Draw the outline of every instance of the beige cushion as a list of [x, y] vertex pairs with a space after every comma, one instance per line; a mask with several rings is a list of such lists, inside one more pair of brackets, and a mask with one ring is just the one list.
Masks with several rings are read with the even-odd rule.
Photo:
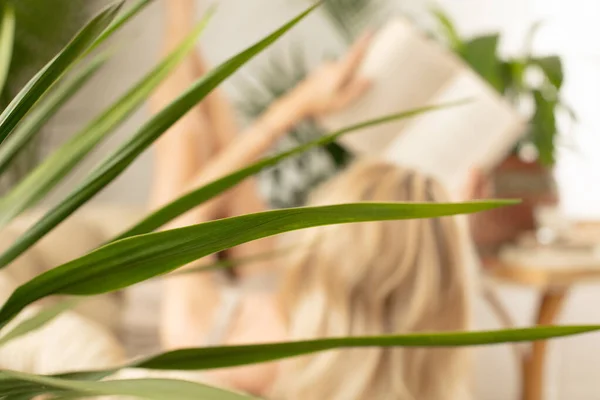
[[[0, 347], [0, 369], [9, 369], [38, 374], [51, 374], [81, 370], [99, 369], [112, 367], [122, 364], [125, 360], [124, 351], [116, 339], [109, 331], [99, 324], [82, 316], [78, 312], [67, 311], [38, 330], [31, 332]], [[40, 306], [29, 306], [5, 329], [9, 330], [16, 324], [36, 314], [39, 310]]]

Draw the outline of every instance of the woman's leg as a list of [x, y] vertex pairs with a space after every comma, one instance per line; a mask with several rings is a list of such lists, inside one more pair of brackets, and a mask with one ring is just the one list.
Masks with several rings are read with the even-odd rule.
[[[180, 194], [183, 187], [210, 159], [217, 152], [217, 145], [212, 127], [202, 104], [191, 110], [155, 143], [155, 176], [151, 202], [153, 207], [162, 205], [172, 200]], [[188, 0], [164, 1], [165, 31], [164, 53], [167, 54], [177, 47], [193, 28], [193, 2]], [[190, 54], [164, 82], [158, 89], [151, 99], [151, 106], [154, 112], [159, 112], [182, 93], [200, 77], [196, 74], [195, 57]]]
[[[236, 113], [220, 89], [214, 89], [207, 97], [201, 106], [206, 119], [210, 122], [216, 145], [216, 152], [221, 151], [231, 143], [239, 132]], [[191, 57], [195, 76], [198, 77], [204, 76], [210, 69], [207, 63], [200, 52], [196, 51]]]
[[[191, 110], [157, 141], [154, 148], [155, 160], [155, 170], [151, 203], [152, 207], [158, 207], [175, 199], [186, 191], [190, 181], [209, 161], [216, 152], [217, 147], [212, 127], [201, 105]], [[205, 336], [212, 326], [213, 318], [221, 298], [221, 289], [215, 284], [212, 274], [196, 273], [179, 275], [175, 274], [164, 278], [161, 305], [160, 334], [163, 344], [167, 348], [174, 348], [198, 346], [203, 344]], [[172, 51], [192, 30], [194, 6], [192, 0], [168, 0], [163, 2], [165, 15], [165, 52]], [[190, 56], [165, 81], [152, 98], [151, 105], [155, 111], [159, 111], [176, 98], [198, 79], [194, 64], [194, 58]], [[168, 224], [167, 228], [181, 227], [214, 219], [218, 216], [222, 201], [218, 199], [209, 206], [200, 207], [185, 214]], [[198, 261], [200, 263], [213, 262], [217, 257], [212, 255]]]
[[[228, 102], [222, 90], [216, 89], [207, 97], [199, 111], [204, 114], [204, 119], [210, 125], [208, 130], [212, 133], [215, 140], [216, 151], [219, 152], [226, 148], [236, 137], [239, 132], [236, 114], [230, 102]], [[228, 192], [222, 207], [220, 217], [227, 217], [259, 212], [267, 210], [266, 203], [259, 194], [256, 179], [251, 177]], [[272, 251], [274, 247], [274, 241], [271, 237], [233, 248], [227, 252], [227, 256], [233, 259], [251, 257], [255, 255]], [[200, 52], [196, 52], [191, 56], [194, 75], [198, 78], [206, 74], [209, 70], [208, 64]], [[263, 272], [271, 264], [262, 261], [243, 265], [235, 269], [239, 274], [245, 276]]]

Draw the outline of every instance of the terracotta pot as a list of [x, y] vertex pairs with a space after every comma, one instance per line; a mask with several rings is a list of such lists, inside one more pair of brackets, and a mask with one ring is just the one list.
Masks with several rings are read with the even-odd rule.
[[490, 191], [488, 196], [498, 198], [521, 199], [521, 204], [489, 211], [475, 215], [472, 220], [472, 228], [474, 239], [481, 253], [488, 255], [497, 251], [500, 246], [516, 240], [522, 233], [536, 229], [535, 210], [539, 205], [555, 205], [558, 201], [555, 183], [550, 170], [537, 163], [528, 163], [515, 156], [510, 156], [491, 174], [489, 183]]

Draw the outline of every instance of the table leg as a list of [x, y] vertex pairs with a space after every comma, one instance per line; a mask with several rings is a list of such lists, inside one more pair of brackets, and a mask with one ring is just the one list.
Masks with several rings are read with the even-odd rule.
[[[546, 355], [546, 341], [538, 341], [532, 343], [530, 352], [524, 357], [523, 364], [523, 383], [522, 400], [543, 400], [543, 380], [544, 366]], [[566, 290], [547, 290], [542, 295], [538, 308], [537, 325], [553, 325], [564, 303], [567, 294]]]

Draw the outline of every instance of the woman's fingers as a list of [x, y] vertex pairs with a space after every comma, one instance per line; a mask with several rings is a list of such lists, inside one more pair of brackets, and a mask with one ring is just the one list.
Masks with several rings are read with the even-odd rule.
[[352, 48], [342, 60], [334, 63], [326, 63], [308, 77], [289, 94], [286, 101], [294, 103], [296, 110], [300, 110], [303, 118], [323, 115], [342, 108], [353, 101], [367, 90], [369, 86], [369, 82], [359, 77], [357, 71], [363, 60], [371, 40], [371, 35], [364, 35]]
[[350, 82], [361, 64], [370, 45], [373, 34], [367, 33], [360, 38], [352, 47], [340, 64], [340, 84], [344, 85]]

